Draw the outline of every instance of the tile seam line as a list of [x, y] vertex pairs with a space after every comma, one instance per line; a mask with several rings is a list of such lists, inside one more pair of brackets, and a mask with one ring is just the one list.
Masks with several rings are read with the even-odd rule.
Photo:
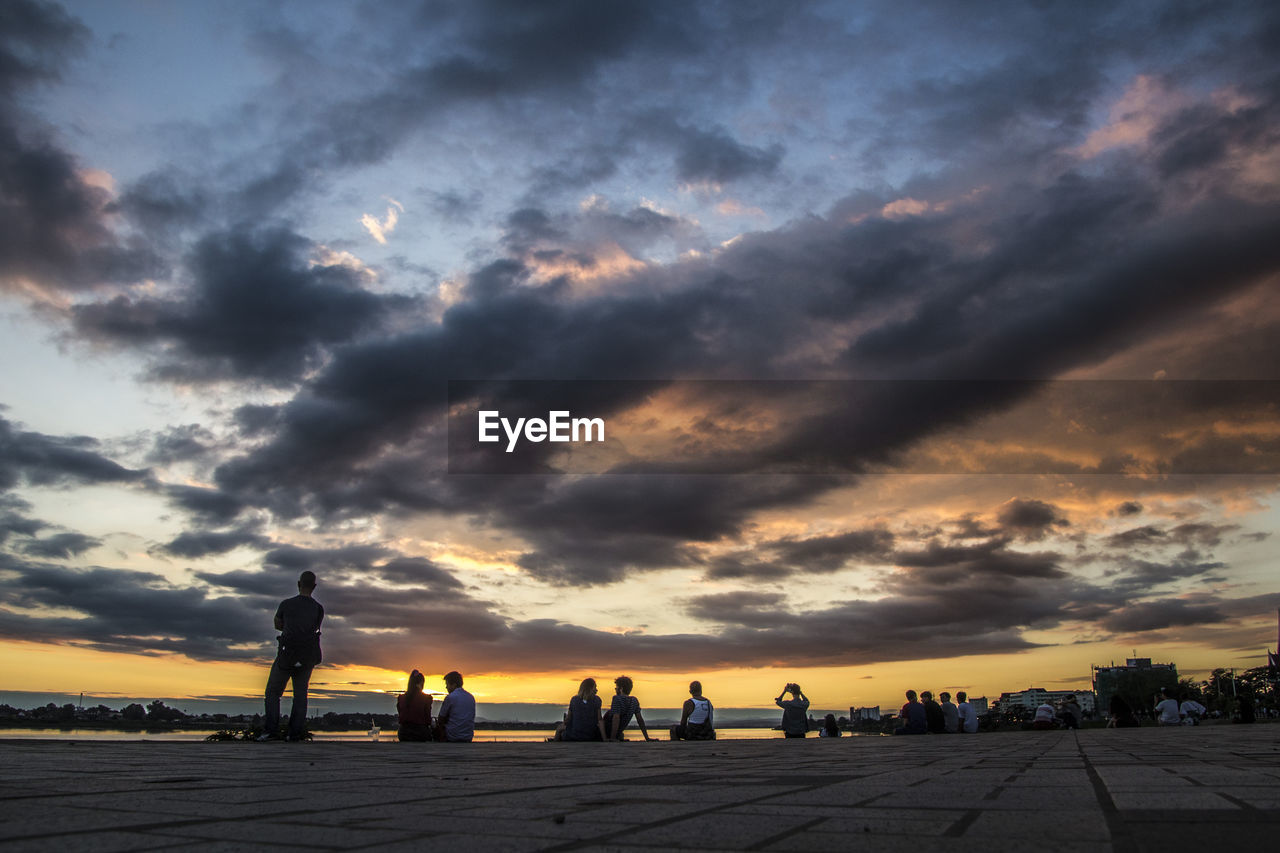
[[[755, 803], [773, 798], [778, 793], [771, 793], [747, 799], [726, 803], [720, 803], [705, 809], [662, 819], [593, 837], [589, 839], [580, 839], [545, 848], [540, 848], [540, 853], [556, 853], [598, 845], [618, 837], [668, 825], [692, 818], [699, 817], [732, 808]], [[827, 787], [827, 784], [816, 784], [797, 788], [787, 794], [807, 793]], [[817, 820], [827, 820], [826, 815]]]
[[1137, 842], [1114, 802], [1101, 776], [1093, 765], [1077, 734], [1073, 733], [1079, 753], [1084, 762], [1086, 772], [1103, 815], [1109, 832], [1112, 848], [1115, 853], [1131, 853], [1138, 850]]

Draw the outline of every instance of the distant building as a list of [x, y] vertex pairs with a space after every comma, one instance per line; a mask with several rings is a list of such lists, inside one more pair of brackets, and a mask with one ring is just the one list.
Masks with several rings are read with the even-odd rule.
[[1021, 691], [1002, 693], [995, 703], [997, 712], [1003, 714], [1013, 711], [1019, 716], [1029, 716], [1039, 706], [1046, 703], [1055, 706], [1069, 697], [1074, 697], [1085, 716], [1092, 716], [1097, 708], [1094, 692], [1079, 690], [1047, 690], [1042, 688], [1030, 687]]
[[1118, 693], [1136, 710], [1151, 707], [1155, 694], [1163, 687], [1175, 687], [1179, 681], [1175, 663], [1152, 663], [1151, 658], [1128, 658], [1124, 666], [1111, 665], [1103, 667], [1093, 666], [1093, 685], [1098, 707], [1109, 710], [1111, 698]]
[[879, 706], [871, 706], [869, 707], [850, 708], [850, 721], [855, 722], [863, 720], [872, 721], [881, 721], [881, 710]]
[[968, 697], [967, 701], [978, 715], [985, 714], [989, 711], [989, 705], [987, 697]]

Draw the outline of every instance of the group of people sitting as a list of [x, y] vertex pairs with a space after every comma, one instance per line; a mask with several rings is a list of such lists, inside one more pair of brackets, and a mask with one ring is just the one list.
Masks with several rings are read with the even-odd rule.
[[[625, 675], [614, 679], [615, 691], [609, 710], [603, 711], [595, 678], [586, 678], [581, 682], [578, 692], [570, 701], [565, 714], [549, 741], [617, 741], [623, 739], [623, 732], [634, 718], [646, 742], [657, 739], [650, 736], [644, 720], [638, 698], [632, 695], [633, 680]], [[714, 740], [716, 736], [714, 725], [714, 710], [711, 702], [703, 695], [700, 681], [692, 681], [689, 686], [690, 698], [684, 701], [680, 723], [669, 728], [670, 740]]]
[[1202, 704], [1189, 697], [1179, 702], [1171, 688], [1162, 688], [1155, 708], [1158, 724], [1162, 726], [1187, 725], [1198, 725], [1200, 720], [1207, 712], [1207, 708]]
[[476, 704], [473, 695], [463, 689], [463, 676], [456, 671], [449, 672], [443, 678], [447, 693], [432, 721], [433, 696], [425, 691], [425, 676], [416, 669], [411, 672], [405, 692], [397, 698], [398, 724], [398, 740], [406, 741], [472, 742], [474, 735]]
[[952, 703], [950, 692], [939, 693], [940, 702], [934, 700], [932, 692], [924, 691], [918, 696], [915, 690], [907, 690], [905, 694], [907, 701], [901, 708], [898, 719], [903, 723], [893, 731], [893, 735], [906, 735], [956, 733], [976, 733], [978, 729], [978, 714], [967, 700], [967, 694], [961, 691], [956, 694], [958, 704]]
[[[443, 676], [447, 693], [432, 720], [433, 697], [424, 690], [425, 677], [416, 669], [410, 674], [406, 691], [398, 697], [399, 741], [469, 742], [474, 738], [475, 698], [463, 688], [463, 677], [455, 670]], [[638, 698], [632, 695], [633, 680], [625, 675], [614, 679], [615, 692], [608, 710], [604, 710], [595, 679], [584, 679], [549, 741], [618, 741], [634, 719], [645, 741], [653, 741], [646, 726]], [[977, 733], [979, 716], [962, 690], [956, 694], [957, 703], [953, 703], [949, 692], [941, 692], [936, 702], [931, 691], [908, 690], [893, 735]], [[699, 680], [689, 683], [690, 696], [683, 704], [680, 721], [668, 730], [670, 740], [715, 740], [714, 707], [703, 694]], [[774, 701], [784, 711], [780, 727], [787, 738], [803, 738], [810, 729], [809, 702], [798, 684], [788, 683]], [[1056, 708], [1047, 702], [1036, 708], [1033, 729], [1078, 729], [1084, 716], [1074, 694], [1064, 698]], [[1159, 725], [1196, 725], [1206, 707], [1189, 698], [1179, 703], [1171, 689], [1162, 689], [1155, 711]], [[1131, 727], [1141, 725], [1129, 704], [1118, 694], [1111, 698], [1108, 727]], [[824, 737], [839, 737], [841, 733], [834, 714], [827, 714], [818, 733]]]

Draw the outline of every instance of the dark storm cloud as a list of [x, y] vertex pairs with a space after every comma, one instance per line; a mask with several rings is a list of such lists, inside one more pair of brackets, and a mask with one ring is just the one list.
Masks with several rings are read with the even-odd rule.
[[1117, 505], [1112, 511], [1114, 515], [1123, 517], [1140, 514], [1144, 508], [1142, 504], [1136, 501], [1124, 501]]
[[[849, 368], [887, 376], [950, 375], [981, 378], [1052, 373], [1115, 353], [1172, 317], [1192, 313], [1280, 268], [1280, 253], [1270, 236], [1280, 224], [1280, 210], [1238, 201], [1214, 202], [1171, 219], [1158, 214], [1156, 187], [1114, 187], [1114, 183], [1066, 172], [1043, 188], [1015, 187], [969, 211], [854, 227], [819, 219], [743, 239], [713, 260], [652, 272], [603, 297], [569, 300], [558, 288], [521, 286], [529, 270], [511, 259], [477, 270], [467, 284], [469, 299], [448, 309], [439, 327], [346, 347], [310, 387], [276, 414], [281, 425], [272, 442], [219, 468], [216, 481], [226, 490], [290, 514], [343, 505], [328, 483], [341, 482], [346, 499], [358, 494], [362, 511], [412, 496], [416, 506], [465, 510], [443, 484], [424, 495], [381, 467], [378, 480], [358, 474], [380, 448], [426, 435], [442, 403], [439, 384], [449, 376], [651, 376], [731, 371], [770, 377], [779, 361], [809, 346], [817, 322], [776, 281], [799, 281], [828, 305], [856, 303], [864, 289], [888, 307], [909, 294], [908, 319], [879, 323], [852, 341], [841, 358]], [[985, 381], [973, 383], [882, 383], [851, 399], [833, 399], [761, 449], [733, 456], [734, 470], [820, 463], [856, 471], [873, 462], [887, 462], [915, 442], [1016, 403], [1037, 387], [1035, 383]], [[928, 277], [910, 294], [877, 293], [874, 275], [859, 273], [863, 253], [892, 258], [898, 245], [930, 253]], [[547, 514], [526, 503], [507, 511], [486, 507], [489, 517], [559, 546], [574, 538], [548, 528]], [[526, 556], [525, 564], [545, 575], [582, 576], [564, 554]], [[962, 217], [992, 247], [979, 258], [970, 257], [950, 235]], [[690, 519], [716, 513], [739, 498], [731, 488], [710, 489]], [[552, 238], [560, 231], [543, 211], [520, 216], [522, 234]], [[591, 529], [591, 540], [631, 534], [643, 511]], [[675, 523], [667, 528], [670, 546], [655, 552], [679, 557], [683, 529]], [[801, 494], [813, 497], [840, 479], [807, 480]], [[622, 554], [615, 566], [642, 565]], [[775, 505], [793, 505], [803, 498], [791, 495]], [[1130, 235], [1127, 243], [1116, 243], [1113, 231]], [[792, 356], [792, 371], [806, 363]], [[602, 556], [592, 544], [587, 557]]]
[[87, 28], [55, 3], [29, 0], [13, 0], [0, 8], [0, 93], [8, 96], [16, 86], [58, 78], [68, 55], [78, 52], [89, 35]]
[[276, 568], [296, 573], [310, 570], [314, 572], [334, 571], [342, 573], [362, 573], [370, 570], [374, 562], [387, 556], [390, 552], [385, 547], [374, 545], [352, 545], [330, 548], [306, 548], [290, 545], [274, 549], [265, 555], [264, 562], [267, 568]]
[[199, 571], [194, 573], [195, 577], [213, 587], [219, 588], [219, 592], [226, 590], [234, 591], [239, 597], [245, 598], [247, 604], [257, 604], [264, 608], [270, 606], [272, 599], [282, 599], [289, 596], [292, 585], [296, 583], [297, 577], [277, 572], [254, 570], [232, 570], [223, 572]]
[[160, 350], [154, 369], [156, 376], [181, 381], [205, 381], [231, 378], [258, 379], [274, 384], [289, 385], [321, 358], [324, 349], [378, 326], [392, 312], [410, 309], [414, 301], [404, 296], [381, 296], [362, 289], [359, 275], [347, 266], [310, 264], [306, 254], [314, 248], [309, 241], [284, 229], [258, 231], [236, 230], [207, 236], [199, 242], [189, 262], [194, 286], [172, 297], [117, 296], [109, 301], [78, 306], [73, 311], [77, 331], [85, 337], [111, 343]]
[[[306, 119], [301, 129], [285, 125], [284, 157], [245, 186], [238, 198], [245, 211], [269, 210], [308, 188], [322, 170], [357, 167], [381, 161], [395, 151], [413, 132], [446, 116], [471, 110], [494, 111], [524, 102], [538, 102], [540, 109], [529, 112], [533, 121], [546, 120], [548, 132], [559, 132], [562, 112], [593, 108], [597, 97], [608, 96], [601, 82], [608, 69], [620, 63], [648, 64], [692, 55], [707, 47], [702, 33], [715, 28], [713, 17], [687, 5], [667, 2], [601, 4], [576, 0], [531, 5], [497, 0], [481, 3], [424, 5], [413, 19], [400, 23], [405, 32], [418, 32], [422, 43], [433, 43], [433, 49], [424, 51], [420, 42], [402, 53], [411, 59], [381, 77], [391, 83], [319, 109], [297, 109]], [[383, 48], [375, 60], [381, 65], [388, 61]]]
[[16, 0], [0, 9], [0, 289], [10, 291], [50, 289], [80, 289], [108, 282], [129, 282], [164, 272], [164, 264], [143, 245], [131, 245], [119, 239], [107, 222], [109, 194], [82, 178], [82, 165], [65, 150], [39, 120], [22, 108], [19, 96], [36, 85], [58, 79], [65, 64], [81, 50], [89, 32], [57, 5]]
[[1114, 633], [1133, 633], [1158, 630], [1171, 627], [1224, 622], [1228, 618], [1216, 604], [1198, 604], [1181, 599], [1163, 599], [1132, 604], [1121, 608], [1102, 618], [1099, 625]]
[[37, 539], [32, 539], [22, 543], [19, 549], [22, 553], [35, 558], [55, 559], [60, 558], [68, 559], [103, 544], [101, 539], [76, 532], [64, 532]]
[[1217, 524], [1205, 522], [1188, 522], [1169, 528], [1165, 528], [1155, 525], [1145, 525], [1129, 529], [1110, 536], [1105, 540], [1110, 547], [1121, 548], [1168, 544], [1181, 545], [1190, 548], [1194, 546], [1214, 547], [1220, 544], [1224, 534], [1234, 532], [1241, 528], [1237, 524]]
[[166, 465], [184, 461], [198, 460], [209, 455], [214, 449], [215, 439], [212, 433], [204, 426], [197, 424], [188, 424], [169, 428], [155, 436], [152, 448], [147, 455], [147, 461], [153, 464]]
[[1067, 574], [1060, 566], [1061, 556], [1053, 552], [1026, 553], [1009, 549], [1005, 540], [994, 540], [986, 543], [962, 546], [933, 543], [924, 549], [911, 551], [901, 550], [894, 553], [893, 558], [898, 565], [911, 569], [913, 578], [925, 578], [931, 582], [941, 584], [958, 582], [975, 575], [1017, 578], [1062, 578]]
[[[872, 528], [836, 534], [799, 539], [791, 538], [759, 543], [747, 554], [737, 553], [721, 555], [712, 560], [706, 571], [707, 578], [718, 579], [750, 577], [759, 580], [771, 580], [793, 575], [834, 573], [852, 562], [862, 565], [888, 562], [896, 536], [884, 528]], [[756, 554], [764, 555], [764, 559], [756, 558]]]
[[1183, 579], [1197, 578], [1202, 581], [1219, 580], [1210, 574], [1220, 572], [1228, 568], [1226, 563], [1218, 561], [1207, 561], [1200, 559], [1200, 555], [1183, 553], [1171, 560], [1161, 562], [1131, 558], [1123, 560], [1120, 569], [1111, 573], [1113, 585], [1120, 591], [1142, 593]]
[[736, 536], [753, 513], [762, 509], [801, 505], [833, 484], [825, 477], [773, 477], [621, 476], [564, 479], [533, 491], [506, 489], [488, 509], [504, 527], [518, 531], [536, 549], [519, 557], [518, 563], [537, 578], [555, 583], [593, 584], [617, 581], [633, 571], [695, 565], [696, 559], [686, 544]]
[[8, 541], [10, 536], [34, 537], [41, 529], [48, 525], [44, 522], [26, 515], [32, 508], [30, 503], [13, 495], [0, 493], [0, 545], [4, 545]]
[[252, 530], [246, 529], [226, 531], [197, 530], [185, 530], [172, 540], [158, 548], [157, 552], [181, 558], [196, 559], [214, 555], [224, 554], [239, 547], [265, 548], [271, 544], [269, 539]]
[[1005, 529], [1022, 538], [1031, 541], [1042, 539], [1053, 528], [1061, 528], [1069, 526], [1069, 521], [1062, 517], [1057, 507], [1042, 501], [1031, 499], [1012, 499], [1001, 506], [996, 519]]
[[140, 482], [149, 475], [147, 471], [128, 469], [96, 452], [101, 443], [95, 438], [80, 436], [60, 437], [16, 429], [11, 421], [0, 416], [0, 489], [9, 489], [21, 482], [33, 485], [64, 485], [70, 483], [121, 483]]
[[757, 176], [767, 176], [775, 172], [782, 157], [783, 147], [775, 144], [767, 149], [742, 144], [731, 137], [724, 128], [716, 128], [709, 130], [683, 130], [677, 146], [676, 173], [681, 180], [688, 182], [708, 182], [718, 184], [726, 184], [740, 179]]
[[228, 523], [236, 518], [246, 506], [240, 499], [219, 490], [205, 487], [167, 484], [161, 487], [161, 491], [172, 503], [190, 513], [196, 521], [215, 525]]
[[209, 190], [200, 184], [199, 179], [170, 169], [146, 174], [124, 191], [114, 206], [132, 221], [150, 233], [171, 236], [170, 232], [202, 224], [205, 220], [211, 201]]
[[[260, 656], [259, 650], [236, 648], [244, 644], [259, 644], [270, 636], [262, 624], [269, 619], [240, 599], [229, 597], [212, 598], [202, 589], [175, 586], [157, 574], [110, 568], [72, 569], [13, 560], [0, 555], [0, 602], [16, 610], [0, 609], [0, 635], [10, 640], [45, 642], [70, 642], [98, 650], [137, 653], [177, 652], [199, 660], [245, 659]], [[28, 615], [19, 611], [44, 608], [70, 609], [82, 614], [78, 617]]]
[[1106, 541], [1110, 546], [1120, 548], [1138, 546], [1167, 541], [1167, 532], [1156, 525], [1144, 525], [1139, 527], [1129, 529], [1108, 537]]
[[712, 594], [693, 597], [686, 604], [686, 613], [698, 619], [723, 623], [749, 624], [759, 627], [766, 627], [776, 623], [779, 610], [786, 607], [786, 597], [779, 593], [769, 593], [743, 590], [734, 592]]

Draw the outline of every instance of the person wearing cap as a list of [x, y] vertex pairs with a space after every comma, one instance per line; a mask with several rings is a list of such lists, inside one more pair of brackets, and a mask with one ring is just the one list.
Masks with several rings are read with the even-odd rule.
[[321, 662], [320, 628], [324, 615], [324, 607], [312, 597], [317, 584], [316, 575], [310, 570], [302, 572], [297, 583], [298, 595], [281, 601], [274, 615], [274, 626], [279, 632], [277, 654], [270, 670], [265, 692], [265, 728], [258, 740], [269, 740], [279, 738], [280, 702], [286, 684], [292, 680], [293, 698], [286, 739], [290, 741], [302, 741], [307, 715], [309, 681], [314, 667]]

